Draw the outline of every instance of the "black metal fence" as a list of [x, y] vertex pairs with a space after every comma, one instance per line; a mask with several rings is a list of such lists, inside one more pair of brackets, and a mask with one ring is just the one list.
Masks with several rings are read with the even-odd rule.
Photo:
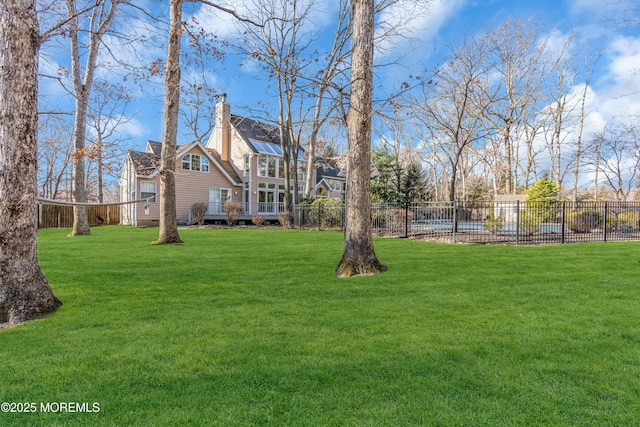
[[[373, 204], [371, 217], [373, 234], [378, 236], [441, 240], [453, 242], [507, 244], [542, 244], [602, 241], [640, 240], [640, 202], [572, 202], [564, 201], [532, 202], [524, 201], [502, 202], [495, 201], [470, 204], [444, 202], [401, 205], [385, 204]], [[297, 205], [294, 210], [295, 227], [337, 230], [343, 229], [345, 214], [344, 204], [312, 204], [308, 205]]]

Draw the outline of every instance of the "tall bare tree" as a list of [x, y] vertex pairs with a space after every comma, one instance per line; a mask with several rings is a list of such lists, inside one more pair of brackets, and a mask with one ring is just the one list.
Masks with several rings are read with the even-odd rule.
[[246, 23], [242, 26], [243, 37], [238, 48], [246, 56], [256, 60], [265, 71], [273, 84], [277, 103], [273, 120], [278, 126], [284, 174], [284, 209], [289, 213], [293, 202], [293, 194], [297, 194], [297, 166], [300, 136], [300, 120], [299, 105], [302, 94], [300, 86], [304, 70], [313, 60], [306, 53], [315, 38], [310, 15], [316, 6], [316, 1], [280, 0], [268, 2], [253, 0], [247, 5], [254, 21], [265, 22], [261, 27]]
[[598, 188], [598, 176], [602, 177], [604, 187], [609, 188], [619, 202], [628, 200], [631, 190], [637, 187], [637, 180], [640, 175], [640, 129], [632, 122], [618, 122], [606, 127], [601, 133], [593, 136], [588, 153], [588, 158], [597, 171], [595, 188]]
[[[169, 5], [170, 9], [170, 24], [167, 47], [167, 58], [165, 63], [164, 72], [165, 85], [161, 159], [159, 168], [160, 182], [160, 213], [158, 238], [153, 244], [182, 244], [179, 234], [177, 224], [175, 182], [175, 172], [177, 137], [179, 114], [181, 65], [180, 65], [182, 26], [182, 7], [185, 0], [171, 0]], [[243, 20], [235, 11], [206, 0], [198, 0], [197, 2], [214, 8], [231, 15], [236, 19]]]
[[587, 53], [584, 60], [585, 68], [584, 72], [585, 78], [583, 89], [580, 97], [580, 101], [577, 133], [576, 137], [574, 155], [574, 169], [573, 173], [574, 177], [572, 196], [574, 201], [578, 201], [578, 190], [580, 175], [580, 169], [583, 158], [583, 138], [585, 121], [589, 112], [586, 109], [586, 101], [594, 71], [601, 56], [601, 52]]
[[503, 191], [507, 194], [515, 193], [517, 186], [516, 164], [518, 160], [516, 135], [518, 127], [522, 125], [524, 116], [534, 117], [534, 114], [524, 114], [529, 109], [534, 108], [541, 95], [540, 89], [551, 68], [547, 60], [548, 50], [548, 36], [543, 36], [539, 23], [524, 19], [512, 21], [508, 20], [487, 35], [485, 39], [491, 56], [486, 58], [493, 67], [492, 71], [497, 78], [490, 80], [491, 84], [486, 88], [486, 96], [492, 100], [485, 112], [485, 118], [498, 133], [502, 147], [502, 164], [494, 168], [501, 171]]
[[474, 143], [486, 136], [483, 126], [483, 115], [487, 107], [487, 99], [484, 95], [480, 85], [488, 79], [488, 74], [484, 60], [487, 54], [487, 47], [472, 38], [465, 38], [462, 45], [450, 48], [451, 58], [423, 87], [423, 100], [415, 103], [418, 117], [427, 127], [430, 141], [449, 161], [449, 201], [455, 201], [457, 194], [457, 183], [461, 166], [467, 152]]
[[311, 129], [308, 137], [306, 151], [307, 160], [304, 196], [308, 198], [313, 197], [313, 190], [315, 186], [314, 175], [318, 136], [321, 129], [330, 118], [336, 106], [334, 102], [326, 103], [327, 93], [338, 84], [337, 79], [346, 69], [345, 62], [349, 55], [348, 42], [351, 38], [350, 8], [348, 0], [339, 0], [337, 17], [333, 41], [330, 49], [324, 57], [323, 68], [316, 73], [309, 87], [315, 99], [315, 104], [313, 110], [313, 117], [311, 121]]
[[61, 304], [54, 294], [39, 265], [37, 253], [37, 191], [38, 57], [42, 37], [39, 33], [35, 0], [2, 0], [0, 4], [0, 66], [3, 71], [0, 75], [0, 324], [17, 324], [49, 314], [55, 311]]
[[[102, 38], [113, 23], [119, 4], [119, 0], [101, 0], [97, 1], [88, 18], [79, 13], [76, 0], [66, 0], [67, 11], [69, 19], [68, 32], [70, 43], [71, 69], [75, 100], [75, 115], [73, 140], [74, 150], [72, 159], [73, 171], [72, 191], [74, 201], [83, 203], [87, 201], [87, 190], [85, 180], [86, 141], [87, 127], [87, 114]], [[74, 221], [71, 235], [89, 235], [90, 231], [86, 206], [74, 206]], [[83, 47], [81, 33], [86, 30], [88, 34], [88, 44]], [[81, 61], [82, 51], [86, 51], [86, 61], [83, 68]], [[87, 28], [81, 28], [81, 22], [88, 19]]]
[[352, 51], [349, 110], [347, 116], [348, 138], [346, 207], [346, 222], [343, 255], [336, 271], [337, 277], [347, 277], [357, 275], [370, 275], [386, 271], [386, 267], [380, 263], [375, 254], [371, 232], [370, 180], [371, 168], [371, 137], [373, 77], [374, 27], [374, 0], [352, 0]]
[[183, 244], [178, 232], [177, 223], [175, 183], [175, 174], [176, 152], [180, 94], [180, 77], [181, 73], [180, 60], [182, 25], [182, 10], [183, 0], [171, 0], [169, 5], [170, 9], [170, 25], [167, 48], [167, 55], [164, 72], [165, 83], [162, 138], [162, 147], [159, 171], [160, 179], [160, 209], [159, 232], [158, 238], [153, 244]]
[[[105, 175], [118, 176], [121, 167], [119, 160], [124, 151], [120, 145], [126, 138], [118, 134], [119, 128], [130, 122], [130, 118], [125, 115], [130, 98], [127, 88], [118, 84], [111, 84], [106, 81], [98, 81], [95, 85], [88, 113], [88, 126], [90, 130], [88, 140], [90, 144], [86, 152], [87, 165], [85, 182], [95, 188], [99, 203], [104, 203]], [[92, 182], [92, 176], [91, 172], [95, 172], [95, 181]]]

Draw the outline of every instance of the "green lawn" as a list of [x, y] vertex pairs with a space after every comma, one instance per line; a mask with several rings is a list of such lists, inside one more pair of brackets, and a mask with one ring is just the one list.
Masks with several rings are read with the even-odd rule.
[[[385, 239], [374, 241], [379, 258], [390, 270], [375, 277], [336, 279], [333, 273], [341, 255], [342, 234], [330, 232], [277, 230], [181, 230], [184, 246], [151, 246], [158, 229], [94, 228], [92, 236], [67, 238], [68, 230], [41, 230], [40, 263], [63, 307], [52, 317], [0, 332], [0, 402], [35, 402], [38, 413], [0, 413], [0, 426], [56, 425], [73, 426], [250, 426], [254, 425], [293, 426], [501, 426], [505, 425], [628, 426], [640, 424], [640, 242], [535, 247], [465, 246]], [[99, 413], [41, 413], [40, 402], [98, 402]]]

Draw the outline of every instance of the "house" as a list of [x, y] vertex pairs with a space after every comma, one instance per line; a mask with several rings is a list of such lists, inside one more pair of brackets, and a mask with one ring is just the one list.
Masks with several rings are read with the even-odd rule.
[[[193, 205], [199, 202], [209, 201], [209, 214], [222, 217], [224, 213], [223, 206], [226, 201], [241, 202], [242, 181], [233, 167], [228, 161], [223, 161], [216, 152], [208, 149], [197, 141], [184, 146], [177, 147], [175, 179], [176, 191], [176, 213], [179, 222], [187, 223], [190, 219], [190, 212]], [[162, 143], [149, 141], [144, 152], [128, 151], [120, 181], [120, 194], [121, 202], [129, 202], [148, 198], [149, 203], [139, 203], [123, 204], [121, 208], [121, 223], [128, 225], [141, 226], [158, 225], [160, 214], [158, 199], [160, 188], [159, 168]]]
[[315, 197], [320, 198], [338, 199], [342, 200], [345, 194], [346, 188], [346, 170], [338, 165], [338, 161], [333, 160], [320, 160], [316, 172]]
[[[277, 220], [278, 213], [282, 212], [285, 192], [284, 169], [278, 127], [232, 114], [224, 94], [216, 106], [216, 121], [213, 132], [205, 145], [195, 142], [178, 148], [176, 158], [176, 210], [178, 222], [191, 223], [194, 219], [189, 215], [193, 205], [200, 202], [207, 202], [209, 207], [204, 221], [225, 221], [224, 205], [227, 201], [241, 204], [243, 212], [240, 221], [250, 221], [253, 216], [260, 216], [269, 221]], [[159, 220], [159, 205], [157, 201], [160, 185], [158, 168], [162, 143], [149, 142], [144, 152], [128, 151], [120, 182], [121, 190], [121, 203], [150, 198], [148, 206], [143, 202], [122, 206], [122, 224], [139, 226], [157, 224]], [[301, 170], [298, 174], [299, 184], [298, 192], [302, 195], [305, 177]], [[305, 163], [299, 154], [299, 164], [302, 168]]]

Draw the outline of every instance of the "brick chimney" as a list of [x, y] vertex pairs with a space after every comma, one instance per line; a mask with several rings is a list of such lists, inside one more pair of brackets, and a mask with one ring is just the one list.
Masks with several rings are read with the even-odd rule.
[[217, 148], [223, 161], [230, 161], [231, 153], [231, 137], [230, 114], [230, 105], [226, 103], [226, 94], [222, 93], [219, 98], [219, 101], [216, 106], [216, 120], [214, 132], [216, 133]]

